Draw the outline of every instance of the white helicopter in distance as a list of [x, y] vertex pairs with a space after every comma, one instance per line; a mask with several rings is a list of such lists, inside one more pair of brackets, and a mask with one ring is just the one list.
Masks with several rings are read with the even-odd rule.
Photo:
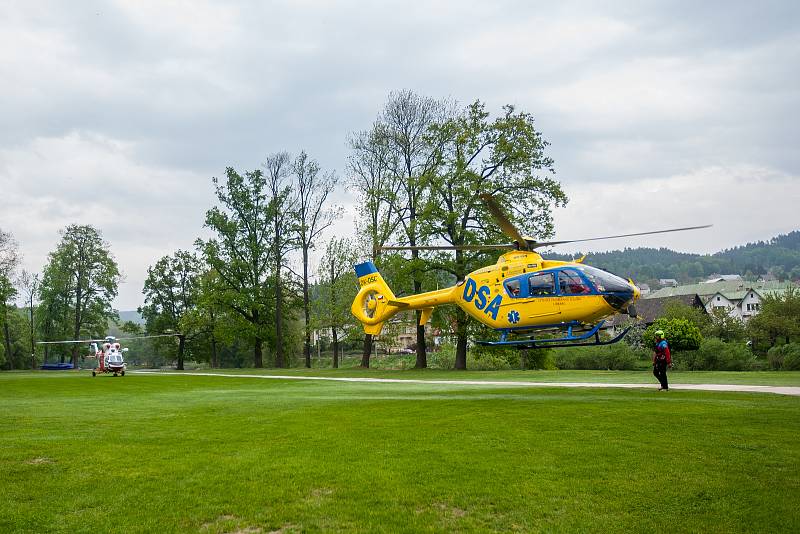
[[[85, 357], [90, 358], [96, 358], [99, 366], [91, 371], [93, 377], [99, 374], [113, 374], [113, 376], [125, 376], [127, 365], [124, 359], [124, 353], [129, 351], [128, 347], [123, 348], [119, 342], [123, 340], [142, 339], [161, 337], [174, 337], [180, 334], [170, 333], [135, 337], [117, 338], [113, 336], [107, 336], [102, 339], [51, 341], [36, 342], [41, 345], [52, 344], [88, 344], [89, 352]], [[59, 364], [43, 364], [41, 369], [59, 369], [72, 368], [72, 366], [64, 367]]]

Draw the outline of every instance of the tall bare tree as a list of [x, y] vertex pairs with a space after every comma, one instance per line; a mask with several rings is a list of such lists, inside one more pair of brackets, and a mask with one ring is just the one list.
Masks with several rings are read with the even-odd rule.
[[31, 357], [31, 368], [36, 368], [35, 345], [36, 333], [35, 323], [34, 304], [40, 283], [40, 279], [38, 274], [31, 273], [27, 270], [23, 269], [19, 277], [18, 283], [23, 292], [23, 296], [28, 307], [29, 315], [29, 329]]
[[272, 230], [271, 257], [272, 275], [274, 279], [275, 297], [275, 365], [280, 368], [286, 365], [284, 350], [284, 333], [285, 319], [284, 308], [286, 281], [283, 270], [288, 270], [287, 260], [289, 253], [297, 248], [295, 229], [298, 223], [297, 216], [298, 203], [289, 183], [289, 177], [292, 171], [291, 156], [286, 152], [280, 152], [268, 156], [263, 166], [266, 172], [267, 186], [270, 195], [268, 214]]
[[[391, 156], [386, 161], [392, 165], [389, 172], [400, 179], [399, 194], [391, 200], [392, 208], [399, 219], [402, 232], [401, 241], [411, 247], [423, 245], [427, 237], [420, 222], [420, 217], [430, 194], [430, 181], [437, 167], [441, 141], [430, 133], [432, 128], [448, 119], [453, 112], [453, 106], [448, 102], [418, 95], [408, 90], [390, 93], [387, 103], [378, 119], [380, 134]], [[419, 324], [422, 311], [417, 310], [416, 348], [417, 356], [415, 367], [420, 368], [427, 367], [425, 326]], [[410, 267], [413, 280], [413, 293], [420, 293], [425, 269], [418, 250], [412, 249]]]
[[[402, 187], [402, 180], [391, 170], [397, 168], [396, 156], [385, 141], [386, 137], [383, 126], [376, 122], [371, 129], [354, 134], [349, 141], [352, 152], [348, 161], [349, 176], [348, 187], [358, 195], [356, 205], [360, 216], [357, 225], [358, 234], [366, 241], [367, 256], [380, 268], [381, 264], [381, 247], [388, 243], [397, 230], [400, 223], [400, 214], [394, 209]], [[361, 367], [369, 367], [373, 343], [372, 334], [364, 334]]]
[[303, 301], [305, 325], [304, 356], [306, 368], [311, 368], [311, 333], [309, 287], [309, 253], [315, 246], [317, 240], [322, 232], [330, 226], [340, 213], [339, 208], [327, 206], [326, 203], [338, 180], [333, 172], [323, 173], [316, 161], [308, 157], [304, 150], [294, 161], [292, 167], [297, 198], [297, 235], [300, 248], [302, 252], [303, 270], [302, 274], [303, 288]]

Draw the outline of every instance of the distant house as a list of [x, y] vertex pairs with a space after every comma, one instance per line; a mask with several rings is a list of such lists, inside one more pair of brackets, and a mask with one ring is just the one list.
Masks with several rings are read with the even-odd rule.
[[636, 285], [640, 288], [640, 294], [643, 296], [650, 294], [651, 290], [650, 286], [645, 283], [641, 283]]
[[707, 312], [711, 313], [714, 309], [721, 308], [727, 309], [730, 315], [746, 321], [759, 312], [764, 297], [768, 295], [782, 295], [792, 284], [787, 282], [767, 281], [750, 282], [733, 280], [731, 281], [707, 282], [660, 289], [641, 299], [639, 303], [652, 299], [696, 294], [701, 300]]
[[662, 288], [667, 287], [676, 287], [679, 285], [676, 279], [659, 279], [659, 284]]

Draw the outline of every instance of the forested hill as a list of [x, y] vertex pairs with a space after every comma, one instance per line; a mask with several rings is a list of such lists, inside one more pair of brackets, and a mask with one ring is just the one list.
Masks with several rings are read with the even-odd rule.
[[[768, 241], [761, 241], [721, 251], [712, 255], [703, 255], [677, 252], [666, 248], [630, 248], [608, 252], [587, 254], [586, 263], [643, 282], [653, 281], [662, 278], [673, 278], [683, 283], [695, 282], [715, 274], [739, 274], [745, 277], [757, 277], [770, 273], [780, 279], [800, 279], [800, 231], [794, 231], [784, 235], [780, 235]], [[547, 258], [567, 260], [575, 256], [570, 255], [546, 253]]]

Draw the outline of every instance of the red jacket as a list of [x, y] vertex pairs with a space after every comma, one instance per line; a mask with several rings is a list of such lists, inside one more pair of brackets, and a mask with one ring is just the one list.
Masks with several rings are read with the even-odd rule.
[[661, 340], [656, 346], [653, 361], [654, 365], [658, 361], [665, 361], [669, 366], [671, 363], [671, 356], [669, 347], [666, 340]]

